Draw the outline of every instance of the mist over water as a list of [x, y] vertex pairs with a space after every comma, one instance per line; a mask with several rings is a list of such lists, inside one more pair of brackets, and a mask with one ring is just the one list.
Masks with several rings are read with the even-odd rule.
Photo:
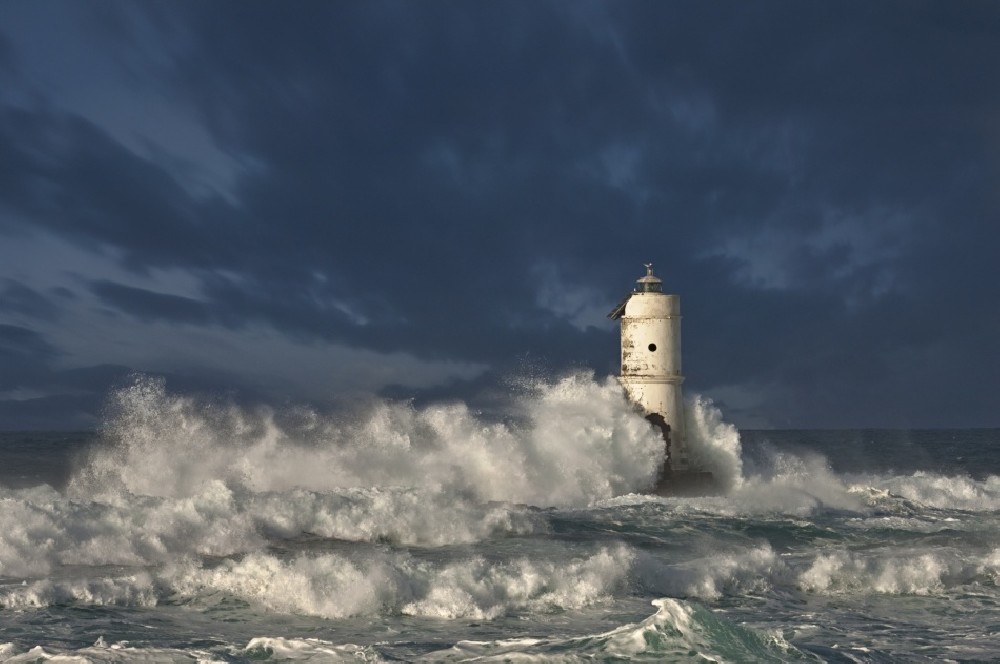
[[[756, 433], [746, 441], [707, 398], [692, 397], [686, 412], [690, 458], [717, 478], [717, 494], [690, 498], [648, 496], [664, 455], [660, 434], [628, 404], [617, 382], [583, 372], [548, 381], [521, 381], [503, 418], [486, 418], [459, 401], [418, 408], [407, 402], [374, 401], [335, 416], [306, 409], [249, 409], [170, 393], [161, 379], [140, 377], [111, 396], [101, 435], [76, 460], [66, 484], [29, 486], [0, 473], [0, 617], [14, 636], [0, 637], [0, 661], [30, 661], [60, 652], [97, 661], [145, 659], [160, 661], [384, 657], [456, 661], [478, 658], [670, 660], [693, 652], [722, 661], [813, 659], [863, 661], [891, 657], [980, 657], [994, 646], [991, 624], [1000, 623], [1000, 477], [912, 467], [918, 451], [935, 444], [872, 433], [881, 468], [849, 459], [869, 459], [868, 438], [833, 432], [810, 448], [807, 433]], [[998, 439], [995, 431], [964, 434], [965, 451], [981, 472]], [[52, 614], [71, 625], [72, 637], [52, 628]], [[167, 625], [154, 634], [143, 625]]]

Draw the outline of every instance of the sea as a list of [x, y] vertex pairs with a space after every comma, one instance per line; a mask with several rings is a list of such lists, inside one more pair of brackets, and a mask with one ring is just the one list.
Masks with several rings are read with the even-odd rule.
[[617, 382], [580, 372], [555, 378], [513, 381], [507, 406], [487, 413], [461, 401], [426, 405], [373, 399], [322, 412], [306, 406], [245, 407], [220, 398], [174, 394], [160, 378], [140, 376], [109, 396], [100, 430], [82, 433], [0, 433], [0, 661], [15, 662], [467, 662], [820, 662], [1000, 661], [1000, 430], [926, 430], [738, 431], [709, 399], [691, 396], [685, 413], [690, 455], [717, 480], [710, 496], [664, 497], [647, 494], [664, 456], [660, 436], [627, 402]]

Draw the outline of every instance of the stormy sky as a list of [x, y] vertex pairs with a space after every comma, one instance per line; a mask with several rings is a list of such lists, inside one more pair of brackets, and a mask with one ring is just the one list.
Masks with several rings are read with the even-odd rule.
[[745, 427], [952, 427], [1000, 425], [1000, 2], [574, 2], [193, 2], [4, 0], [0, 5], [0, 429], [95, 428], [107, 393], [134, 371], [166, 376], [169, 391], [218, 394], [273, 404], [326, 403], [361, 394], [467, 399], [519, 372], [592, 368], [599, 377], [618, 370], [618, 329], [604, 317], [651, 262], [683, 306], [685, 390], [714, 398], [728, 420]]

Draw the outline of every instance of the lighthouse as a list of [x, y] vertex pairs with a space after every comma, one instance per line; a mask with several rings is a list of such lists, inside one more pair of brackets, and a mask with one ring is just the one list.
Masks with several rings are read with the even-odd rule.
[[643, 410], [647, 419], [662, 431], [666, 447], [665, 463], [656, 492], [671, 492], [681, 485], [687, 488], [710, 479], [710, 475], [690, 468], [685, 437], [682, 385], [684, 380], [681, 364], [680, 296], [663, 293], [663, 281], [653, 274], [652, 264], [646, 264], [646, 274], [638, 279], [634, 288], [607, 317], [621, 321], [621, 371], [619, 379], [629, 399]]

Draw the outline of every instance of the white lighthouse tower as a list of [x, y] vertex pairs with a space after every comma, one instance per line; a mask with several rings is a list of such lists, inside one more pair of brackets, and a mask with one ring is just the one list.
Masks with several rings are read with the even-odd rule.
[[680, 296], [664, 293], [662, 280], [653, 274], [652, 264], [646, 264], [646, 275], [638, 279], [635, 289], [607, 316], [613, 320], [621, 319], [621, 368], [620, 381], [630, 399], [644, 410], [649, 420], [660, 427], [667, 443], [667, 457], [662, 480], [669, 483], [672, 477], [690, 471], [685, 441], [681, 362]]

